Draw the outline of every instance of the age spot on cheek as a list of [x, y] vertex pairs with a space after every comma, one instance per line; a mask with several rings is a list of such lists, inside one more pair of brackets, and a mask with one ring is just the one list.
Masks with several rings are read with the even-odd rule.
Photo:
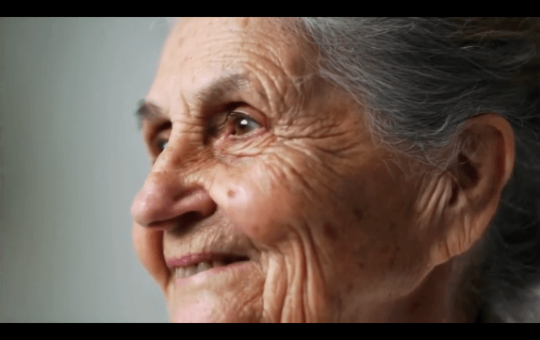
[[227, 192], [227, 196], [230, 198], [233, 198], [234, 197], [236, 193], [232, 190], [228, 190]]

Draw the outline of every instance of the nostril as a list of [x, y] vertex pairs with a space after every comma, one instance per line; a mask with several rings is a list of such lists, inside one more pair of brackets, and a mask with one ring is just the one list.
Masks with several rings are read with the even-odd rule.
[[204, 217], [201, 213], [194, 211], [186, 213], [182, 216], [181, 220], [182, 224], [182, 228], [188, 229], [189, 227]]
[[200, 212], [196, 211], [190, 211], [177, 218], [173, 223], [169, 224], [170, 226], [169, 231], [173, 232], [178, 235], [180, 235], [188, 232], [197, 225], [199, 221], [203, 220], [206, 216], [206, 215]]
[[188, 230], [199, 221], [205, 217], [202, 214], [196, 211], [192, 211], [184, 214], [171, 219], [159, 221], [155, 221], [148, 224], [146, 226], [151, 229], [157, 229], [171, 231], [175, 232], [179, 231], [183, 232]]

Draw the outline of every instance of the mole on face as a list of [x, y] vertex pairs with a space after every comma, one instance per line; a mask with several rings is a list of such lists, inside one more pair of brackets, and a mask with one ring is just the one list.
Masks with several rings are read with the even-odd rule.
[[227, 195], [229, 198], [233, 198], [235, 196], [235, 192], [233, 190], [229, 190], [227, 191]]

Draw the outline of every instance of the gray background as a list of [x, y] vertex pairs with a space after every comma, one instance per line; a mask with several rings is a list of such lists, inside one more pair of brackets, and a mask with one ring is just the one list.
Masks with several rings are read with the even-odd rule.
[[160, 291], [137, 260], [131, 241], [131, 217], [129, 211], [132, 199], [141, 186], [150, 167], [133, 113], [151, 84], [168, 27], [165, 18], [0, 18], [0, 195], [0, 322], [167, 322], [166, 305]]

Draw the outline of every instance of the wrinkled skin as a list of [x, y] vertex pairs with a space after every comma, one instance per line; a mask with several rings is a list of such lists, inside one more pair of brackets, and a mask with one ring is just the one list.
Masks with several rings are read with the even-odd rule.
[[[140, 260], [165, 293], [171, 321], [238, 322], [455, 321], [455, 309], [448, 284], [460, 267], [448, 259], [467, 250], [482, 231], [482, 225], [467, 241], [449, 242], [446, 226], [455, 224], [444, 210], [449, 201], [455, 202], [451, 179], [400, 166], [399, 157], [383, 148], [370, 134], [363, 119], [363, 108], [342, 91], [317, 77], [304, 58], [315, 52], [269, 19], [184, 19], [173, 30], [165, 46], [156, 78], [145, 100], [155, 106], [155, 113], [144, 117], [143, 134], [153, 161], [151, 172], [133, 204], [134, 242]], [[243, 265], [208, 278], [180, 286], [175, 284], [175, 277], [166, 264], [167, 259], [201, 252], [228, 252], [249, 256]], [[212, 81], [232, 74], [239, 88], [226, 81], [213, 91], [204, 90]]]

